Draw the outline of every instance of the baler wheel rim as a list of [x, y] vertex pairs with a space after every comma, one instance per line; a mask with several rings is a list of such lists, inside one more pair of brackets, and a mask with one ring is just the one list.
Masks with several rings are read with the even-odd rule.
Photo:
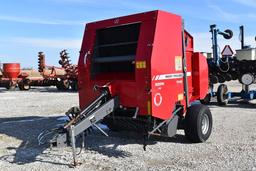
[[202, 128], [201, 126], [202, 132], [204, 135], [208, 132], [210, 123], [208, 115], [204, 113], [202, 116]]

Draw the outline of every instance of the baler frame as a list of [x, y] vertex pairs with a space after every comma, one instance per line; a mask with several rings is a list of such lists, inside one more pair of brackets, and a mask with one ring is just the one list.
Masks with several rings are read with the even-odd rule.
[[[82, 135], [83, 142], [85, 137], [85, 131], [93, 126], [100, 130], [104, 135], [108, 135], [96, 124], [101, 121], [108, 126], [110, 130], [115, 130], [107, 122], [112, 120], [117, 122], [117, 128], [124, 131], [126, 126], [130, 131], [134, 128], [144, 136], [144, 151], [146, 148], [146, 141], [153, 135], [171, 137], [175, 135], [178, 129], [184, 129], [187, 138], [194, 142], [203, 142], [207, 140], [211, 134], [212, 124], [212, 117], [209, 108], [200, 104], [196, 105], [191, 105], [192, 102], [204, 96], [207, 91], [207, 86], [202, 85], [194, 86], [198, 83], [208, 82], [208, 77], [206, 76], [208, 72], [207, 67], [201, 65], [207, 64], [203, 56], [193, 51], [193, 38], [184, 28], [184, 20], [179, 16], [161, 11], [152, 11], [150, 12], [126, 16], [116, 22], [116, 18], [88, 24], [82, 44], [78, 67], [80, 76], [79, 81], [81, 88], [79, 92], [80, 98], [80, 107], [83, 111], [75, 112], [71, 109], [67, 114], [69, 121], [58, 132], [58, 134], [52, 142], [56, 145], [67, 142], [71, 144], [73, 156], [73, 165], [77, 166], [76, 155], [76, 136]], [[115, 77], [120, 73], [104, 73], [97, 79], [92, 71], [93, 63], [98, 56], [94, 50], [98, 40], [95, 33], [99, 30], [110, 29], [110, 30], [120, 26], [128, 26], [141, 21], [141, 26], [144, 30], [140, 30], [142, 37], [138, 37], [140, 44], [133, 61], [135, 69], [134, 79], [130, 80], [130, 75], [125, 78]], [[96, 59], [99, 62], [105, 62], [112, 61], [113, 57], [121, 58], [117, 54], [123, 54], [127, 53], [122, 51], [117, 53], [111, 51], [106, 57], [101, 54], [102, 59]], [[160, 57], [168, 51], [169, 55], [165, 54], [162, 60], [168, 61], [167, 65], [164, 65], [165, 69], [161, 68], [161, 63], [154, 61], [155, 67], [152, 67], [152, 59], [157, 60], [156, 56]], [[160, 93], [161, 88], [165, 89], [162, 93], [166, 93], [169, 99], [164, 101], [164, 105], [160, 106], [161, 103], [157, 102], [156, 95], [160, 94], [159, 99], [163, 98]], [[174, 32], [175, 36], [166, 39], [160, 30], [163, 31], [170, 30]], [[203, 122], [205, 115], [208, 120], [206, 133], [202, 132]], [[176, 47], [171, 45], [166, 41], [171, 39], [176, 43], [181, 43]], [[166, 27], [164, 20], [174, 20], [174, 22]], [[167, 87], [157, 87], [159, 83], [167, 84]], [[119, 43], [127, 41], [126, 37], [119, 39]], [[103, 77], [109, 74], [113, 76], [111, 79]], [[153, 43], [158, 43], [162, 46], [154, 47]], [[125, 126], [119, 120], [123, 120], [127, 122]], [[148, 32], [148, 24], [150, 24], [150, 32]], [[146, 39], [149, 34], [151, 39]], [[141, 86], [135, 91], [136, 86]], [[110, 42], [104, 43], [109, 46]], [[105, 86], [94, 86], [103, 84]], [[129, 93], [134, 93], [130, 96], [129, 97]], [[124, 60], [127, 59], [124, 54]], [[176, 28], [173, 23], [177, 24]], [[202, 82], [199, 78], [203, 78]], [[127, 95], [127, 90], [130, 90]]]

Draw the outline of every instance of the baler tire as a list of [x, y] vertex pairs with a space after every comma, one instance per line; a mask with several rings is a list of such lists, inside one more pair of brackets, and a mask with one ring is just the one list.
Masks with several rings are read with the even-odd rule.
[[208, 107], [204, 105], [200, 104], [196, 104], [198, 105], [193, 105], [189, 107], [187, 113], [185, 117], [185, 135], [187, 139], [194, 143], [199, 143], [204, 142], [210, 137], [212, 130], [212, 115]]
[[205, 98], [200, 100], [201, 104], [208, 105], [210, 103], [211, 99], [211, 95], [209, 92], [205, 97]]
[[228, 104], [228, 97], [226, 96], [228, 96], [227, 92], [228, 94], [228, 90], [227, 85], [223, 84], [220, 84], [217, 90], [217, 101], [220, 106], [223, 106]]

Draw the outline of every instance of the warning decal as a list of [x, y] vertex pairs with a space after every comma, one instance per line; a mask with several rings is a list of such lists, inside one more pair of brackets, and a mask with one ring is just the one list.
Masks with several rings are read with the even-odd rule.
[[146, 61], [137, 61], [136, 64], [136, 68], [139, 69], [145, 69], [146, 67]]
[[175, 56], [175, 70], [178, 71], [182, 71], [182, 57], [180, 56]]

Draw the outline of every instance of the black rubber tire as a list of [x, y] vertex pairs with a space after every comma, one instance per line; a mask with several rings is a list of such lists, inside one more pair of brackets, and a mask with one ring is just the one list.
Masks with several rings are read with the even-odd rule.
[[[208, 107], [204, 105], [200, 104], [198, 104], [189, 107], [185, 117], [185, 127], [184, 132], [185, 130], [185, 135], [187, 138], [189, 140], [194, 143], [199, 143], [204, 142], [210, 137], [212, 130], [212, 115]], [[203, 131], [203, 126], [202, 122], [205, 115], [208, 116], [209, 122], [208, 129], [205, 130], [207, 130], [204, 134]]]
[[30, 85], [28, 80], [25, 80], [25, 81], [18, 84], [19, 89], [22, 91], [28, 91], [30, 89]]
[[17, 86], [6, 86], [6, 89], [10, 91], [15, 91], [16, 87]]
[[77, 81], [72, 81], [71, 85], [71, 89], [74, 91], [78, 91], [78, 85]]
[[224, 76], [222, 75], [218, 75], [218, 82], [220, 83], [224, 83], [226, 81]]
[[218, 79], [219, 78], [215, 75], [211, 75], [210, 78], [210, 82], [211, 84], [215, 84], [219, 82]]
[[227, 74], [224, 76], [226, 81], [231, 81], [232, 79], [232, 75], [228, 73], [229, 74]]
[[57, 83], [56, 88], [59, 90], [63, 90], [63, 86], [59, 83]]
[[15, 91], [16, 87], [16, 85], [13, 85], [11, 81], [10, 83], [9, 83], [4, 87], [8, 90], [11, 91]]
[[22, 91], [25, 90], [23, 88], [23, 84], [19, 83], [21, 84], [18, 84], [19, 89]]
[[211, 99], [211, 95], [209, 92], [205, 97], [205, 98], [200, 100], [201, 104], [208, 105], [210, 103]]
[[238, 73], [236, 72], [231, 72], [232, 80], [237, 80], [238, 78]]
[[228, 90], [227, 85], [223, 84], [220, 84], [217, 90], [217, 101], [220, 106], [223, 106], [228, 104]]
[[20, 84], [18, 85], [20, 90], [23, 91], [28, 91], [30, 89], [30, 85], [28, 84]]
[[70, 84], [71, 83], [67, 80], [60, 80], [62, 81], [58, 81], [56, 86], [58, 90], [69, 90]]

